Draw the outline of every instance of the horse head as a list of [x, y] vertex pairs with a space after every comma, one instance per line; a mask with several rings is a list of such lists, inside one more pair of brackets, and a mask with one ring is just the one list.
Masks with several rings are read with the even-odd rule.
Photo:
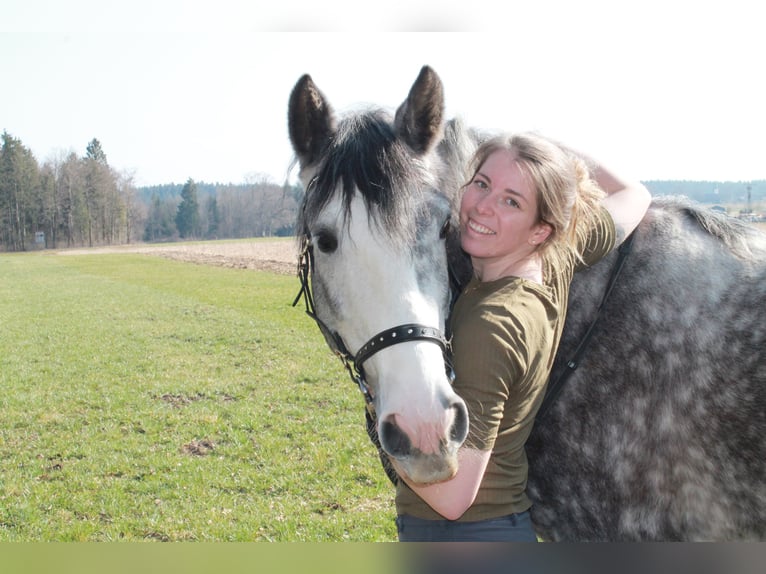
[[438, 144], [442, 140], [444, 105], [441, 80], [430, 68], [424, 67], [394, 117], [382, 110], [372, 109], [338, 118], [330, 104], [308, 74], [300, 78], [290, 95], [288, 117], [289, 136], [299, 163], [299, 176], [305, 190], [297, 228], [304, 243], [305, 264], [309, 265], [313, 313], [329, 345], [353, 365], [377, 417], [377, 430], [382, 446], [399, 474], [420, 485], [452, 478], [457, 469], [457, 452], [468, 432], [468, 415], [464, 402], [453, 392], [445, 361], [443, 341], [450, 299], [446, 241], [452, 237], [454, 216], [451, 197], [443, 192]]

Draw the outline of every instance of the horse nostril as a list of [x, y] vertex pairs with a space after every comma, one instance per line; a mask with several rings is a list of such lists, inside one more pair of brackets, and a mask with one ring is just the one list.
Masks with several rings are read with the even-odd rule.
[[450, 439], [460, 445], [465, 441], [468, 433], [468, 414], [467, 409], [464, 403], [461, 401], [453, 404], [452, 407], [454, 411], [454, 419], [450, 431]]
[[396, 458], [404, 457], [410, 454], [412, 445], [410, 440], [404, 432], [396, 425], [394, 417], [389, 417], [381, 424], [380, 439], [381, 445], [388, 454]]

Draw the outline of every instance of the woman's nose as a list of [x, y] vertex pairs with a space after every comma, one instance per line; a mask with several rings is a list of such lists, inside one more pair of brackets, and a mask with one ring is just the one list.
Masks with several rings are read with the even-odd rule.
[[480, 196], [476, 202], [475, 207], [478, 212], [484, 213], [491, 212], [494, 206], [496, 200], [491, 193], [487, 193]]

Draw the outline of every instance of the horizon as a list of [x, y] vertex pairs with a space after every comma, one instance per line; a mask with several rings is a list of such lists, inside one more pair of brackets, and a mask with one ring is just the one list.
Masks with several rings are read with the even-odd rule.
[[[230, 1], [206, 9], [200, 3], [166, 2], [145, 18], [148, 2], [103, 7], [103, 2], [76, 0], [62, 7], [52, 0], [10, 0], [0, 39], [0, 54], [14, 54], [0, 60], [0, 74], [9, 88], [0, 92], [0, 128], [21, 141], [41, 163], [69, 150], [83, 156], [87, 142], [98, 138], [113, 169], [133, 174], [138, 187], [187, 181], [241, 182], [266, 176], [279, 185], [297, 180], [286, 129], [287, 99], [298, 77], [308, 72], [340, 114], [370, 103], [392, 111], [403, 102], [422, 65], [429, 64], [444, 81], [447, 117], [461, 116], [468, 125], [487, 130], [537, 131], [573, 146], [642, 181], [687, 181], [744, 182], [765, 180], [766, 88], [756, 80], [762, 66], [759, 23], [754, 7], [731, 2], [725, 8], [646, 1], [641, 7], [610, 8], [595, 0], [587, 0], [575, 7], [558, 1], [504, 8], [482, 33], [471, 31], [486, 23], [480, 1], [473, 12], [429, 23], [448, 32], [407, 32], [427, 22], [413, 15], [406, 25], [392, 26], [389, 19], [370, 32], [349, 34], [325, 18], [300, 20], [275, 13], [269, 21], [257, 7]], [[286, 33], [273, 29], [316, 30]]]

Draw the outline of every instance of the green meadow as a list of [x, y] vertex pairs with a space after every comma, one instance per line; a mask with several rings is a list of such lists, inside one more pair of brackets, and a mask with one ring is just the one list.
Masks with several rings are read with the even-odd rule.
[[45, 253], [0, 254], [0, 541], [395, 541], [393, 490], [364, 431], [363, 400], [301, 306], [291, 307], [298, 288], [297, 278], [256, 271], [219, 268], [132, 254], [61, 255]]

